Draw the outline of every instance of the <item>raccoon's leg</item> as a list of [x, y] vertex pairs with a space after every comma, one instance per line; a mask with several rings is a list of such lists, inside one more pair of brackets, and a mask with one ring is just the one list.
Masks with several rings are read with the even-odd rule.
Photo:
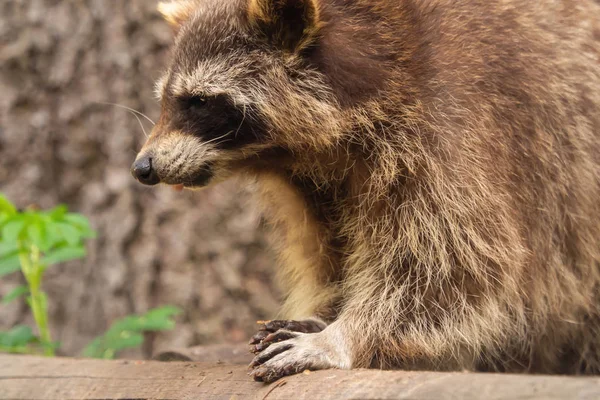
[[[518, 336], [524, 329], [518, 329], [510, 315], [503, 312], [512, 306], [493, 296], [471, 296], [462, 286], [465, 280], [457, 279], [454, 283], [447, 282], [436, 287], [427, 286], [435, 294], [413, 306], [421, 308], [414, 312], [413, 308], [403, 307], [401, 301], [409, 302], [420, 293], [410, 288], [387, 286], [388, 292], [377, 290], [378, 286], [372, 285], [373, 292], [364, 293], [370, 287], [364, 283], [361, 287], [362, 293], [357, 293], [346, 301], [344, 309], [336, 320], [320, 332], [310, 334], [297, 332], [280, 336], [282, 342], [272, 343], [255, 357], [250, 366], [252, 370], [250, 374], [255, 380], [268, 382], [306, 370], [316, 370], [334, 368], [343, 369], [372, 367], [450, 370], [473, 369], [483, 352], [492, 356], [498, 347], [506, 346], [507, 341]], [[365, 298], [374, 300], [381, 292], [397, 301], [381, 298], [380, 302], [365, 302]], [[513, 307], [518, 307], [519, 299], [515, 294]], [[396, 283], [380, 279], [383, 284]], [[471, 292], [475, 290], [476, 283], [472, 282]], [[498, 290], [506, 288], [501, 285]]]
[[272, 344], [297, 337], [301, 334], [312, 333], [316, 333], [320, 332], [326, 328], [327, 323], [316, 317], [298, 321], [290, 320], [277, 320], [261, 322], [261, 326], [259, 330], [251, 339], [249, 344], [251, 345], [250, 351], [254, 353], [258, 353], [264, 350]]
[[[398, 367], [413, 369], [450, 370], [471, 369], [475, 364], [476, 356], [457, 343], [458, 338], [438, 331], [440, 337], [428, 338], [430, 332], [421, 328], [427, 325], [427, 321], [407, 322], [404, 327], [409, 331], [406, 336], [399, 332], [385, 331], [376, 326], [358, 326], [353, 320], [342, 317], [321, 332], [312, 334], [296, 333], [288, 339], [272, 344], [256, 356], [250, 365], [250, 374], [255, 380], [269, 383], [283, 377], [308, 370], [366, 368], [373, 367], [383, 368]], [[473, 327], [456, 326], [457, 334], [461, 336]], [[415, 341], [414, 334], [422, 337], [423, 343]], [[439, 347], [432, 352], [432, 346]]]

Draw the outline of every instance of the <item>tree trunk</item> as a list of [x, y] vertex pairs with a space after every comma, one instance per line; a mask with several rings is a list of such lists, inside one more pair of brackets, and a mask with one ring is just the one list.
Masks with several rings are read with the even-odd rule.
[[[90, 339], [106, 330], [113, 320], [131, 313], [140, 313], [159, 305], [174, 304], [185, 310], [173, 332], [150, 337], [142, 353], [130, 352], [129, 356], [148, 356], [162, 347], [183, 347], [205, 343], [245, 341], [254, 328], [254, 320], [271, 317], [278, 304], [271, 276], [273, 259], [265, 249], [265, 240], [247, 191], [234, 182], [196, 193], [177, 194], [165, 188], [143, 188], [130, 177], [129, 167], [145, 138], [142, 127], [131, 113], [110, 103], [134, 108], [156, 119], [160, 108], [153, 97], [153, 85], [166, 61], [172, 37], [170, 29], [157, 13], [155, 1], [77, 0], [59, 1], [21, 0], [0, 2], [0, 190], [21, 207], [33, 204], [46, 208], [62, 203], [88, 216], [99, 237], [89, 242], [89, 255], [85, 261], [56, 266], [48, 272], [45, 287], [49, 296], [53, 339], [61, 341], [63, 354], [76, 355]], [[32, 323], [24, 303], [0, 306], [0, 330], [18, 323]], [[0, 281], [0, 297], [20, 282], [16, 275]], [[142, 118], [146, 132], [152, 126]]]

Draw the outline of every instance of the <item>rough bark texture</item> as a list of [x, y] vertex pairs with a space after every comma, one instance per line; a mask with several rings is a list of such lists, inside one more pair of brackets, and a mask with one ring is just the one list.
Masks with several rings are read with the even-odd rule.
[[[94, 336], [104, 331], [114, 319], [161, 305], [172, 304], [185, 308], [175, 331], [150, 338], [142, 353], [130, 353], [129, 356], [148, 356], [160, 348], [219, 342], [243, 342], [254, 329], [254, 320], [270, 317], [278, 305], [271, 278], [272, 259], [267, 252], [259, 221], [246, 192], [235, 182], [198, 193], [175, 194], [166, 188], [144, 189], [129, 176], [129, 167], [145, 137], [135, 117], [126, 111], [101, 102], [119, 103], [139, 110], [156, 119], [159, 107], [153, 96], [153, 83], [165, 62], [172, 34], [155, 10], [155, 0], [120, 1], [112, 0], [23, 0], [0, 2], [0, 190], [22, 207], [34, 203], [46, 208], [65, 202], [72, 210], [89, 215], [99, 237], [90, 243], [88, 260], [56, 267], [48, 273], [46, 286], [50, 299], [51, 324], [55, 339], [61, 341], [63, 354], [74, 355]], [[0, 307], [0, 330], [18, 323], [31, 323], [24, 303]], [[0, 281], [0, 296], [19, 283], [17, 276]]]
[[308, 399], [326, 400], [331, 399], [424, 399], [486, 399], [490, 400], [537, 399], [551, 400], [566, 399], [598, 399], [600, 395], [600, 378], [537, 376], [498, 374], [419, 372], [364, 370], [346, 371], [334, 370], [311, 372], [284, 378], [268, 386], [249, 380], [245, 366], [223, 363], [218, 365], [203, 363], [181, 362], [167, 363], [135, 361], [107, 361], [60, 359], [45, 359], [30, 357], [0, 356], [0, 380], [2, 384], [0, 399], [29, 399], [52, 400], [87, 399]]

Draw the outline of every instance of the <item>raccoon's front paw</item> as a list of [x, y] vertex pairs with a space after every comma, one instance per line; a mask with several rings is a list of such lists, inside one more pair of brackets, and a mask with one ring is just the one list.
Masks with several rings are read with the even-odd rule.
[[345, 350], [344, 344], [333, 340], [331, 335], [326, 330], [319, 333], [310, 334], [287, 331], [294, 337], [278, 343], [274, 343], [255, 357], [249, 367], [253, 370], [249, 373], [255, 380], [270, 383], [282, 377], [302, 372], [306, 370], [316, 370], [334, 368], [347, 369], [351, 368], [351, 359]]
[[298, 336], [298, 333], [317, 333], [326, 328], [327, 324], [323, 321], [317, 318], [312, 318], [300, 321], [286, 320], [260, 321], [259, 323], [261, 326], [259, 330], [251, 339], [249, 343], [251, 352], [256, 354], [264, 350], [274, 343], [290, 339]]

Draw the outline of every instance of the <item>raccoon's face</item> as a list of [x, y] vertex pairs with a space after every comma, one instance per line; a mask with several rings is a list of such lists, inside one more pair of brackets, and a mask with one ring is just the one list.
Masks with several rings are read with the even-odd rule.
[[292, 154], [330, 145], [340, 134], [338, 105], [322, 74], [308, 64], [301, 53], [314, 43], [320, 29], [318, 0], [181, 0], [162, 4], [158, 7], [177, 34], [171, 65], [155, 87], [162, 106], [161, 117], [133, 165], [132, 173], [142, 183], [151, 185], [163, 183], [194, 188], [225, 179], [268, 153]]

